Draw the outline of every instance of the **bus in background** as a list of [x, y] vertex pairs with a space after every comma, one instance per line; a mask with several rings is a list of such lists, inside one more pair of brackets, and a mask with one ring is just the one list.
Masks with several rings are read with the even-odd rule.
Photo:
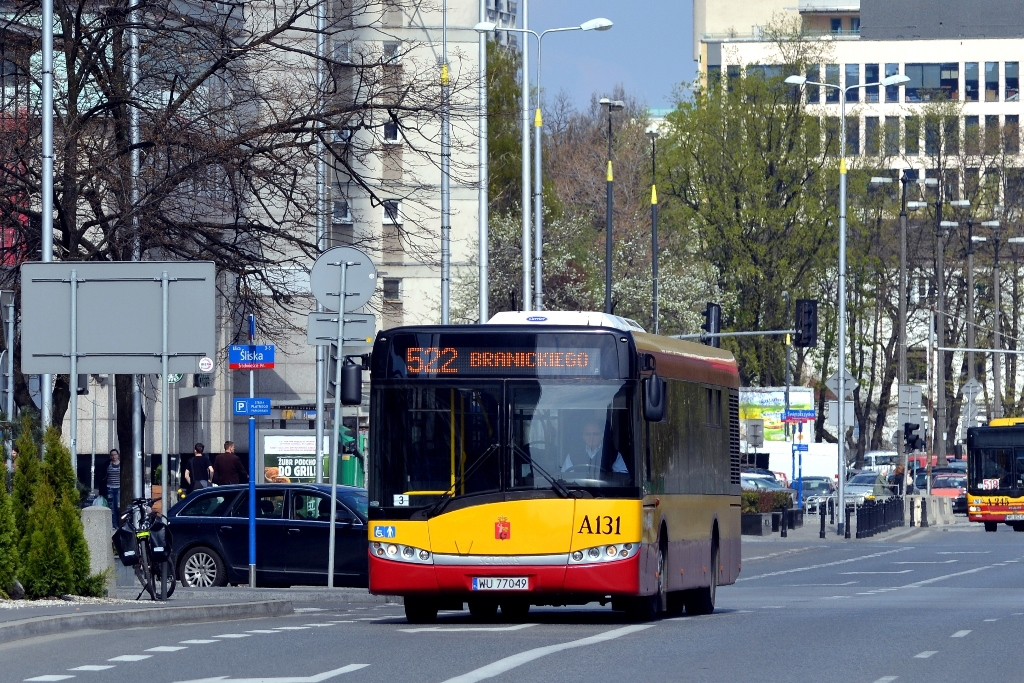
[[1006, 523], [1016, 531], [1024, 531], [1024, 422], [1018, 418], [1004, 418], [1009, 424], [1005, 426], [989, 426], [969, 428], [967, 438], [967, 499], [969, 521], [983, 522], [986, 531], [995, 532], [999, 523]]
[[610, 604], [638, 619], [650, 619], [662, 612], [707, 614], [714, 610], [717, 586], [735, 582], [740, 569], [740, 493], [737, 365], [731, 354], [711, 347], [644, 333], [635, 323], [603, 313], [501, 313], [487, 325], [403, 327], [378, 333], [371, 358], [370, 545], [370, 592], [403, 597], [409, 622], [433, 622], [439, 610], [469, 610], [476, 617], [524, 617], [532, 605]]

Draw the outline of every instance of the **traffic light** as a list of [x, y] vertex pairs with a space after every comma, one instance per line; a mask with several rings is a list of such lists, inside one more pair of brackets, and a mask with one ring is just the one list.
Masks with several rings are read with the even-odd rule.
[[799, 347], [815, 347], [817, 340], [817, 311], [818, 301], [810, 299], [796, 299], [796, 317], [794, 346]]
[[[718, 303], [707, 302], [705, 311], [701, 312], [705, 319], [705, 323], [702, 323], [701, 328], [711, 335], [718, 335], [721, 331], [721, 307]], [[721, 338], [717, 336], [711, 336], [702, 338], [703, 343], [716, 348], [721, 348]]]
[[76, 393], [79, 395], [88, 395], [89, 391], [89, 374], [77, 374], [77, 380]]
[[904, 423], [904, 444], [907, 452], [912, 452], [923, 449], [925, 445], [923, 439], [916, 433], [920, 429], [920, 425], [913, 423]]

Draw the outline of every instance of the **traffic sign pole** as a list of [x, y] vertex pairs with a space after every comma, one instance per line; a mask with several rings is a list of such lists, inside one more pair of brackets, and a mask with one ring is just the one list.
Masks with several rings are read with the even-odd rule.
[[[256, 505], [256, 490], [255, 486], [256, 474], [256, 417], [252, 413], [252, 401], [255, 397], [254, 386], [254, 369], [249, 369], [249, 409], [248, 426], [249, 452], [249, 518], [248, 522], [249, 570], [249, 584], [251, 588], [256, 588], [256, 525], [255, 521]], [[250, 313], [249, 324], [250, 346], [255, 341], [255, 316]]]
[[340, 269], [340, 280], [338, 294], [339, 301], [338, 310], [338, 356], [335, 372], [334, 413], [334, 432], [330, 449], [331, 457], [330, 467], [331, 489], [331, 503], [329, 541], [328, 574], [328, 588], [334, 588], [335, 549], [336, 537], [337, 473], [339, 457], [339, 444], [341, 433], [342, 410], [341, 403], [341, 388], [342, 368], [344, 361], [343, 345], [344, 341], [344, 328], [346, 309], [346, 278], [348, 265], [360, 265], [343, 260], [339, 263]]

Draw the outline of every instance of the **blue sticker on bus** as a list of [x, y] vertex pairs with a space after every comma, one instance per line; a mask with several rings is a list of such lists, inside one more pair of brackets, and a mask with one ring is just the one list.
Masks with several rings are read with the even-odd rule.
[[393, 526], [374, 526], [374, 538], [392, 539], [396, 537], [396, 528]]
[[527, 318], [527, 322], [544, 322], [548, 320], [548, 318], [544, 316], [531, 316]]

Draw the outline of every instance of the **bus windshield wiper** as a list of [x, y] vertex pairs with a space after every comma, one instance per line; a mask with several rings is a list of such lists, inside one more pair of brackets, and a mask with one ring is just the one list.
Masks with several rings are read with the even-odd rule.
[[481, 453], [475, 462], [458, 477], [452, 485], [442, 496], [437, 502], [422, 512], [423, 518], [429, 518], [441, 513], [446, 506], [454, 497], [459, 485], [464, 483], [489, 457], [489, 456], [499, 448], [499, 443], [493, 443]]
[[551, 485], [553, 490], [564, 498], [576, 498], [565, 485], [548, 473], [539, 465], [531, 460], [533, 459], [520, 447], [516, 444], [512, 442], [511, 446], [514, 454], [520, 457], [533, 469], [539, 472]]

